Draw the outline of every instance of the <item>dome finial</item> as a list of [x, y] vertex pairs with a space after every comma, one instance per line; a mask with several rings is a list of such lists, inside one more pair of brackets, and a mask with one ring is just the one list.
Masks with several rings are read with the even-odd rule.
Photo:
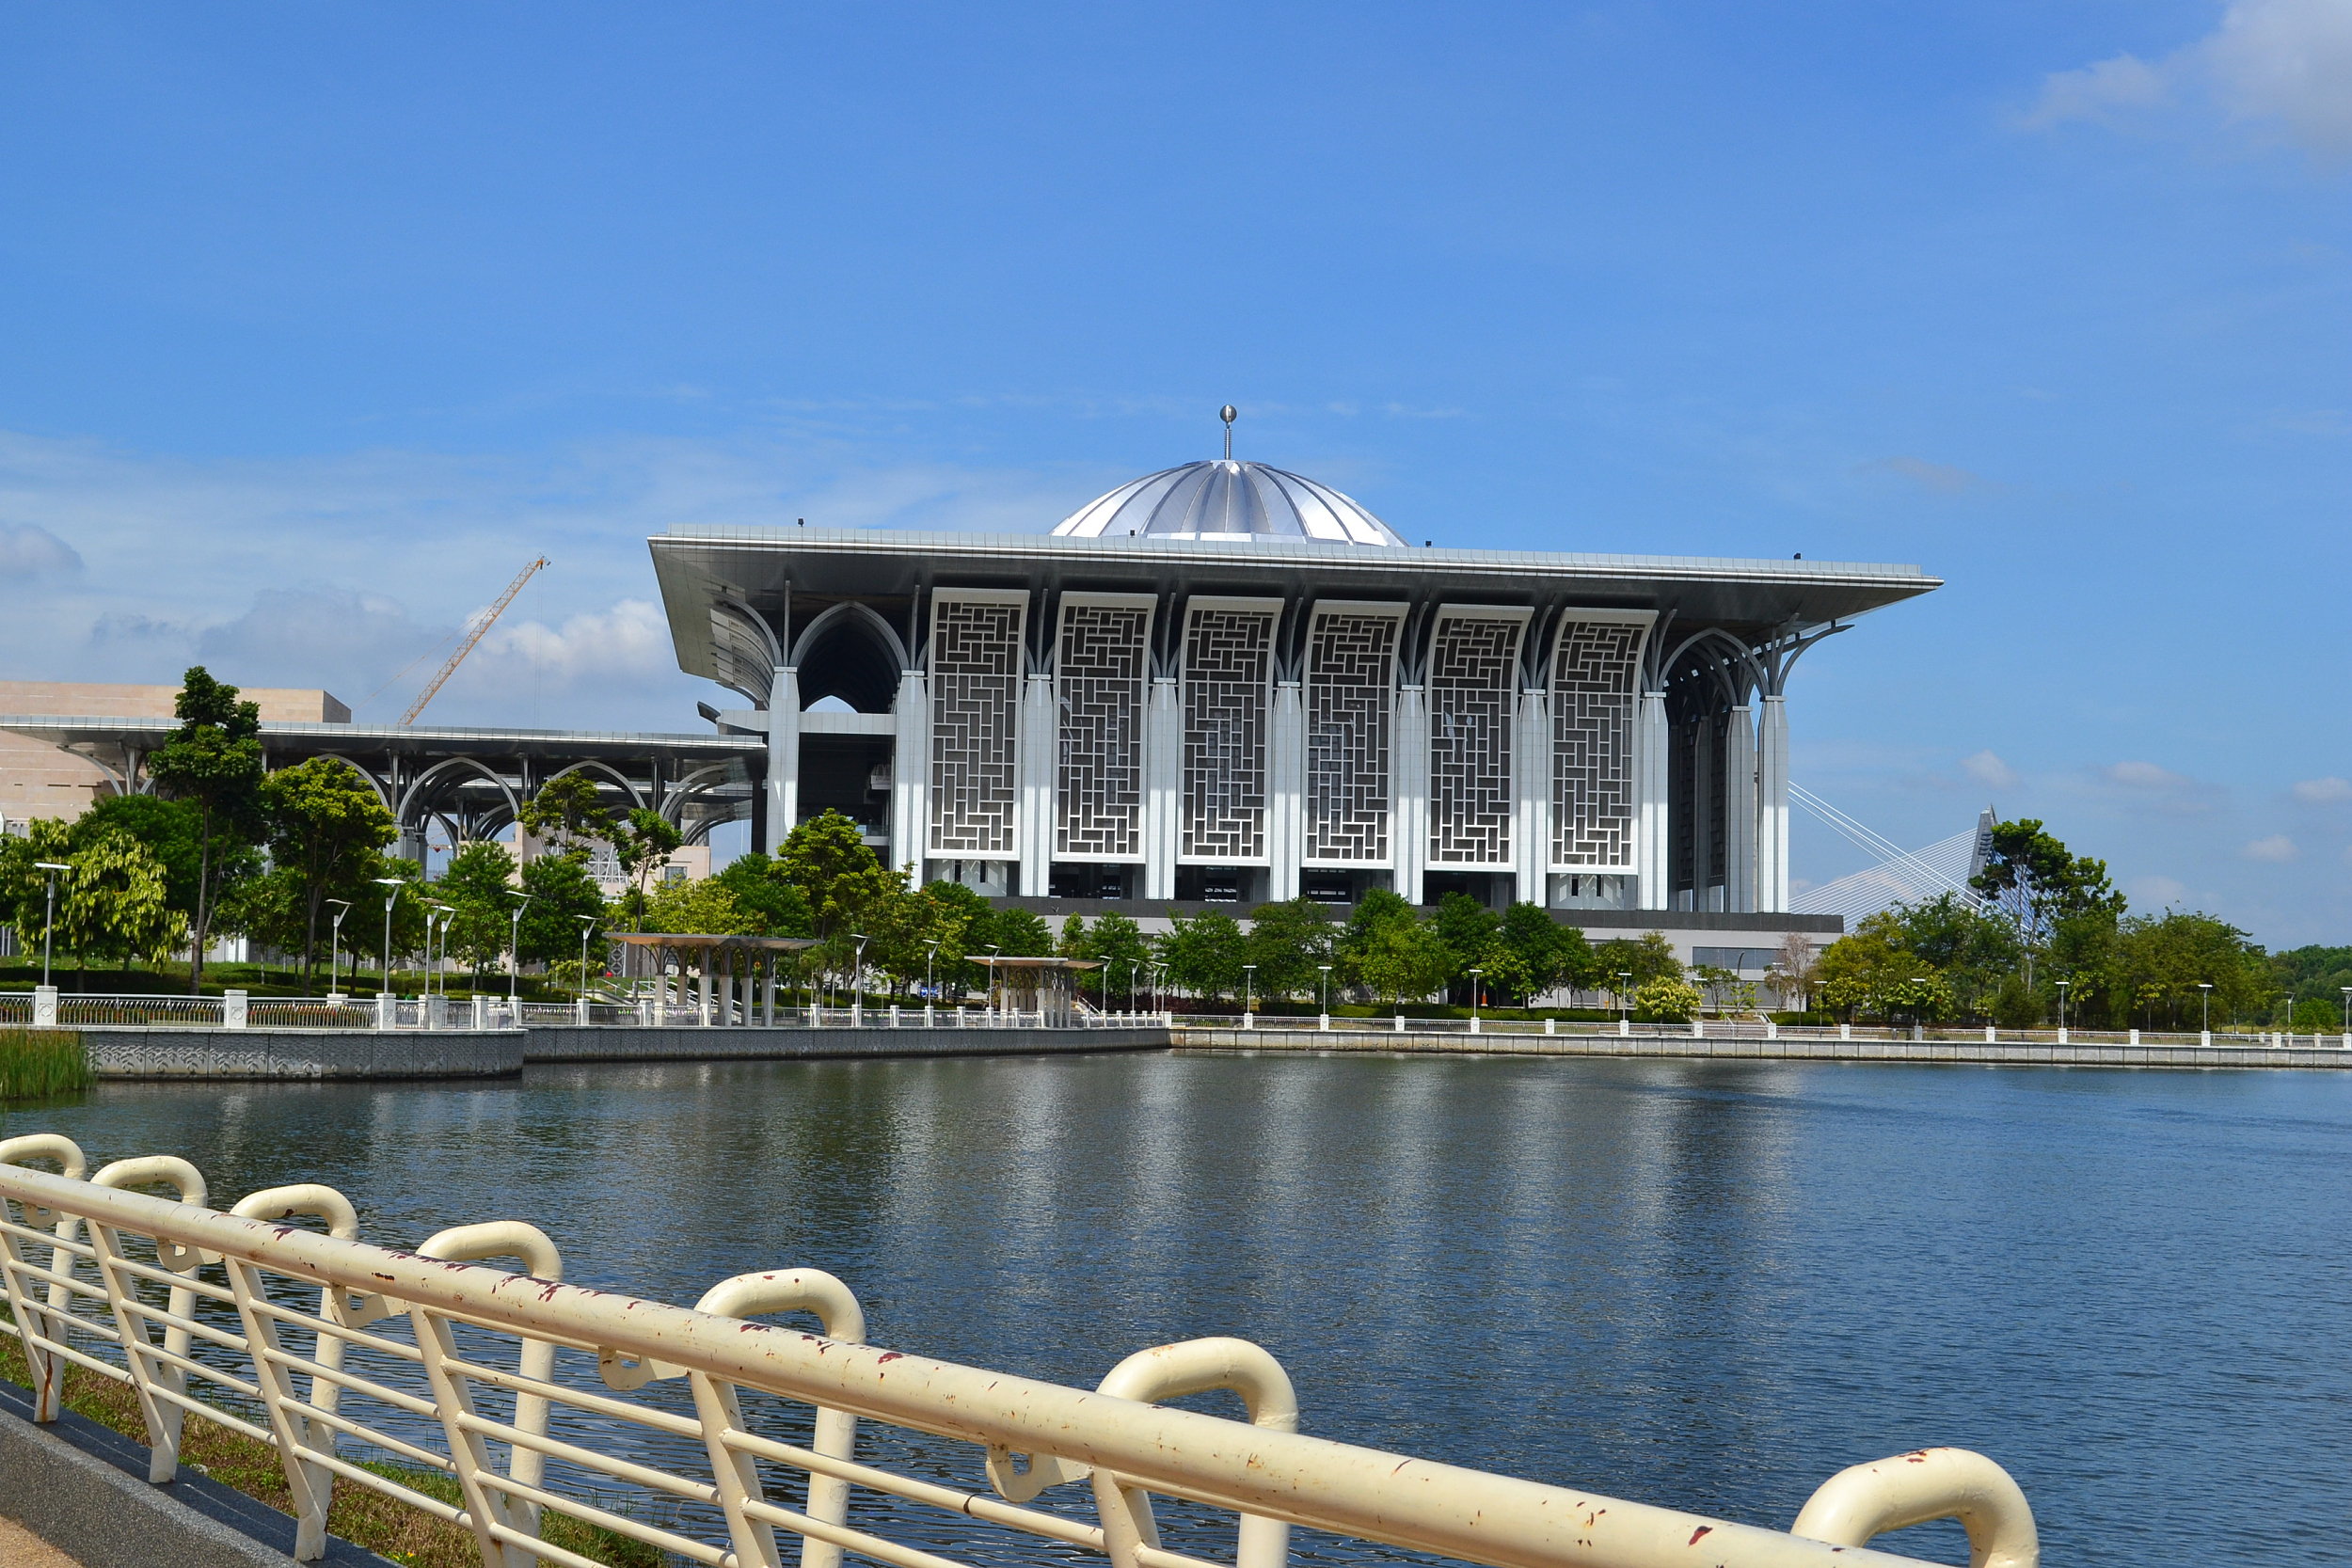
[[1232, 458], [1232, 425], [1237, 417], [1237, 410], [1232, 404], [1227, 404], [1220, 409], [1220, 417], [1225, 425], [1225, 444], [1224, 458], [1230, 462]]

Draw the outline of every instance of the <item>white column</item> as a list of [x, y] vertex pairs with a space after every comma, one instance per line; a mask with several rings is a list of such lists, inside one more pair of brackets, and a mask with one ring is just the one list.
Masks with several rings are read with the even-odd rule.
[[778, 852], [797, 823], [797, 805], [801, 710], [796, 669], [781, 668], [774, 671], [770, 697], [766, 834], [768, 842], [758, 847], [771, 855]]
[[1180, 832], [1184, 751], [1183, 710], [1177, 679], [1160, 676], [1152, 682], [1145, 729], [1144, 760], [1146, 793], [1144, 894], [1148, 899], [1162, 900], [1173, 898]]
[[898, 870], [913, 863], [913, 878], [918, 885], [929, 878], [923, 863], [927, 845], [930, 755], [928, 687], [920, 671], [903, 671], [894, 706], [894, 740], [889, 869]]
[[1515, 899], [1540, 905], [1546, 902], [1546, 870], [1549, 863], [1550, 786], [1553, 750], [1548, 698], [1542, 691], [1526, 691], [1519, 698], [1514, 731], [1515, 861]]
[[1026, 680], [1017, 742], [1019, 764], [1021, 815], [1019, 833], [1020, 884], [1016, 891], [1022, 895], [1040, 896], [1048, 891], [1053, 835], [1055, 784], [1054, 772], [1057, 736], [1053, 679], [1046, 673], [1031, 673]]
[[1391, 842], [1394, 858], [1393, 889], [1410, 904], [1422, 903], [1428, 840], [1429, 721], [1422, 686], [1406, 684], [1399, 691], [1394, 719], [1392, 758], [1394, 772], [1391, 815]]
[[1269, 862], [1268, 898], [1276, 902], [1297, 897], [1304, 844], [1303, 801], [1305, 756], [1304, 719], [1299, 682], [1278, 682], [1268, 729], [1267, 765], [1269, 815], [1267, 836]]
[[1639, 836], [1637, 907], [1647, 911], [1668, 908], [1671, 896], [1668, 828], [1669, 733], [1663, 691], [1644, 692], [1636, 723], [1636, 758], [1638, 770]]
[[1757, 883], [1756, 897], [1759, 912], [1785, 912], [1788, 905], [1788, 740], [1784, 697], [1769, 696], [1764, 699], [1758, 739]]
[[1726, 791], [1726, 908], [1733, 912], [1754, 912], [1756, 908], [1756, 793], [1754, 714], [1744, 704], [1731, 709], [1725, 748]]

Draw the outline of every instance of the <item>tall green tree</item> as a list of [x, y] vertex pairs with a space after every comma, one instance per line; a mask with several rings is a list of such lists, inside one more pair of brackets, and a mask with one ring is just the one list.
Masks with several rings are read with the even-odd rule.
[[1536, 997], [1562, 986], [1587, 986], [1595, 964], [1594, 952], [1581, 930], [1559, 924], [1549, 911], [1532, 902], [1520, 901], [1504, 911], [1496, 938], [1489, 979], [1496, 988], [1531, 1005]]
[[586, 920], [592, 965], [603, 942], [608, 920], [601, 891], [585, 867], [584, 855], [574, 853], [539, 854], [521, 867], [521, 891], [531, 895], [520, 924], [520, 959], [528, 961], [554, 963], [569, 958], [577, 965], [581, 948], [582, 919]]
[[72, 825], [57, 819], [33, 818], [23, 834], [0, 835], [0, 909], [14, 929], [20, 952], [38, 953], [49, 921], [50, 874], [39, 869], [40, 863], [69, 863], [73, 850]]
[[1362, 944], [1352, 952], [1352, 963], [1359, 980], [1381, 1000], [1395, 1006], [1408, 999], [1421, 1000], [1451, 985], [1463, 969], [1460, 957], [1432, 923], [1412, 919], [1381, 921], [1364, 934]]
[[2048, 833], [2039, 818], [1995, 823], [1984, 869], [1971, 879], [1974, 889], [1993, 899], [2008, 919], [2021, 949], [2030, 987], [2036, 959], [2046, 953], [2060, 922], [2104, 912], [2110, 918], [2122, 917], [2126, 901], [2113, 891], [2104, 861], [2074, 855], [2063, 843]]
[[1342, 984], [1375, 989], [1363, 971], [1364, 958], [1382, 943], [1382, 934], [1389, 927], [1419, 924], [1419, 914], [1412, 905], [1392, 891], [1377, 888], [1366, 891], [1336, 938], [1335, 974]]
[[1212, 911], [1191, 918], [1173, 917], [1169, 931], [1159, 940], [1160, 957], [1173, 984], [1201, 999], [1214, 1001], [1241, 996], [1244, 990], [1245, 938], [1237, 922], [1230, 915]]
[[442, 942], [445, 950], [465, 962], [477, 978], [509, 949], [513, 913], [518, 900], [514, 897], [515, 859], [502, 844], [480, 841], [459, 848], [430, 891], [454, 911]]
[[[72, 824], [72, 836], [76, 844], [87, 843], [107, 832], [124, 832], [143, 844], [164, 867], [168, 906], [192, 918], [197, 902], [201, 868], [200, 824], [194, 804], [152, 794], [104, 796], [94, 801]], [[254, 872], [255, 848], [246, 846], [240, 853], [243, 863], [225, 880], [231, 885]]]
[[1441, 898], [1433, 922], [1437, 933], [1455, 957], [1457, 973], [1464, 980], [1464, 1000], [1468, 1000], [1468, 970], [1474, 967], [1489, 973], [1501, 967], [1498, 947], [1502, 918], [1475, 898], [1458, 892], [1447, 894]]
[[1251, 928], [1246, 940], [1246, 962], [1255, 964], [1258, 987], [1268, 1000], [1318, 996], [1322, 965], [1336, 964], [1334, 953], [1338, 932], [1327, 907], [1311, 898], [1301, 897], [1262, 905], [1253, 912]]
[[229, 874], [241, 863], [233, 851], [258, 844], [262, 834], [261, 786], [263, 773], [258, 704], [240, 700], [238, 688], [215, 681], [201, 665], [187, 670], [174, 706], [180, 728], [149, 761], [149, 775], [167, 798], [188, 801], [197, 814], [199, 859], [195, 903], [190, 919], [190, 993], [199, 989], [205, 950], [213, 936], [214, 915]]
[[158, 961], [186, 938], [186, 916], [168, 907], [165, 869], [152, 852], [127, 832], [104, 832], [74, 851], [66, 863], [72, 869], [58, 879], [57, 937], [77, 954], [77, 969], [90, 958], [128, 959], [136, 956]]
[[[1636, 939], [1614, 939], [1602, 944], [1595, 951], [1596, 983], [1601, 989], [1615, 991], [1622, 983], [1636, 988], [1657, 979], [1682, 979], [1684, 968], [1677, 957], [1670, 940], [1659, 931], [1650, 931]], [[1629, 975], [1629, 980], [1621, 982], [1619, 975]]]
[[813, 914], [805, 893], [787, 879], [784, 863], [764, 853], [751, 850], [735, 858], [712, 879], [725, 886], [740, 909], [757, 917], [762, 925], [758, 934], [780, 937], [807, 938], [815, 935]]
[[274, 867], [291, 875], [300, 894], [303, 974], [307, 983], [314, 974], [319, 922], [324, 902], [348, 889], [350, 869], [372, 852], [389, 847], [398, 834], [392, 818], [370, 784], [351, 764], [338, 757], [314, 757], [268, 776], [262, 784], [261, 800], [269, 833], [269, 847]]
[[517, 825], [556, 854], [585, 857], [596, 842], [611, 842], [614, 825], [596, 782], [584, 773], [572, 770], [544, 783], [517, 812]]
[[631, 810], [625, 820], [609, 825], [609, 835], [621, 869], [631, 884], [625, 898], [633, 930], [644, 930], [647, 881], [683, 843], [682, 832], [658, 812], [643, 807]]
[[1103, 965], [1091, 978], [1106, 1011], [1123, 1008], [1129, 995], [1141, 995], [1152, 960], [1151, 945], [1136, 921], [1116, 911], [1104, 913], [1092, 926], [1085, 952], [1081, 956]]

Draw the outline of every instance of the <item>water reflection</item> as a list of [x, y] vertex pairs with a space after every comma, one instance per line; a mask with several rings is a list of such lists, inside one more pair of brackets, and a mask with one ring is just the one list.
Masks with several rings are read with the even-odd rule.
[[[1234, 1333], [1267, 1344], [1294, 1372], [1309, 1431], [1784, 1527], [1813, 1484], [1845, 1464], [1934, 1441], [1984, 1448], [2021, 1478], [2042, 1523], [2050, 1560], [2202, 1561], [2222, 1540], [2240, 1558], [2306, 1556], [2341, 1503], [2350, 1377], [2325, 1347], [2352, 1328], [2352, 1272], [2343, 1258], [2352, 1084], [2332, 1074], [2155, 1074], [1502, 1059], [1116, 1056], [1103, 1058], [553, 1068], [496, 1086], [107, 1086], [81, 1104], [10, 1120], [75, 1135], [100, 1160], [168, 1149], [198, 1161], [222, 1205], [259, 1186], [320, 1179], [356, 1198], [367, 1238], [401, 1244], [477, 1217], [525, 1218], [559, 1240], [572, 1278], [689, 1304], [714, 1280], [756, 1267], [820, 1266], [858, 1290], [877, 1340], [1089, 1386], [1133, 1349], [1198, 1334]], [[1911, 1547], [1960, 1556], [1953, 1531]], [[2231, 1497], [2225, 1524], [2192, 1498]]]

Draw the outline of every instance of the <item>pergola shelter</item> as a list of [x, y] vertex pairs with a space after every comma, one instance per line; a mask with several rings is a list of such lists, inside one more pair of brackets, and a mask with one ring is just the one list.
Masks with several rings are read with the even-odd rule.
[[[799, 953], [817, 945], [812, 940], [739, 935], [628, 932], [608, 934], [608, 941], [623, 950], [623, 977], [636, 977], [632, 955], [645, 953], [661, 994], [660, 1006], [669, 1008], [667, 965], [676, 962], [679, 996], [682, 1005], [687, 969], [693, 968], [699, 976], [697, 1007], [702, 1025], [752, 1024], [755, 1015], [755, 990], [757, 986], [756, 1010], [761, 1026], [775, 1025], [776, 969], [782, 955]], [[718, 1000], [714, 1003], [715, 976], [724, 975]]]
[[967, 960], [988, 967], [991, 973], [991, 1009], [1014, 1014], [1037, 1013], [1045, 1027], [1069, 1026], [1075, 1019], [1075, 979], [1079, 974], [1101, 967], [1099, 961], [1063, 958], [979, 955]]

